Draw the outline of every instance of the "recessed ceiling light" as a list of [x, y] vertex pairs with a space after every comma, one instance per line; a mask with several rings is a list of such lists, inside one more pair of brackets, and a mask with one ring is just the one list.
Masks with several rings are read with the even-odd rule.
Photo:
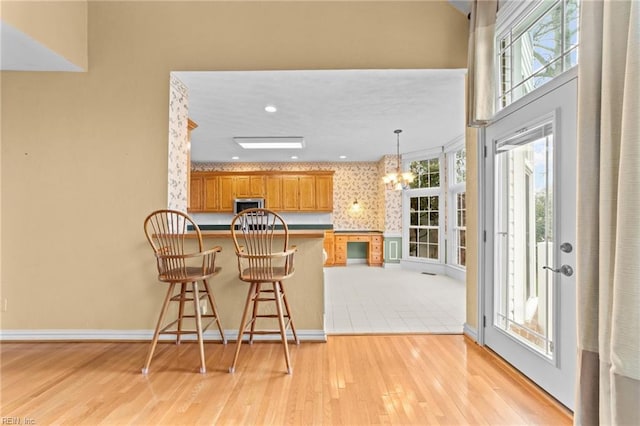
[[348, 158], [344, 155], [340, 155], [339, 158], [341, 159], [345, 159]]
[[277, 111], [277, 107], [274, 105], [266, 105], [265, 107], [265, 111], [271, 113], [275, 113]]
[[237, 156], [233, 156], [232, 158], [233, 160], [237, 160], [240, 158]]
[[286, 137], [233, 137], [234, 141], [244, 149], [302, 149], [304, 146], [304, 137], [296, 137], [288, 136]]
[[292, 156], [291, 155], [291, 159], [298, 159], [298, 156], [294, 156], [296, 155]]

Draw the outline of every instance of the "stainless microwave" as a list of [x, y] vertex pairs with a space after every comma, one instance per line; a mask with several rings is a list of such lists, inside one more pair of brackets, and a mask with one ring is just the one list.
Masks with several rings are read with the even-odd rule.
[[237, 214], [245, 210], [255, 208], [264, 208], [265, 201], [264, 198], [235, 198], [234, 201], [234, 214]]

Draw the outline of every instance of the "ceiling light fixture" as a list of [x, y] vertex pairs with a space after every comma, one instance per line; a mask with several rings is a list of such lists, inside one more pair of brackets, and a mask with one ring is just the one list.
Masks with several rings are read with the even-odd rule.
[[296, 155], [292, 156], [291, 155], [291, 159], [295, 159], [293, 160], [298, 159], [298, 156], [294, 156]]
[[240, 158], [237, 156], [233, 156], [232, 158], [233, 160], [237, 160]]
[[266, 110], [264, 111], [271, 113], [275, 113], [277, 111], [277, 107], [274, 105], [269, 104], [271, 105], [266, 105], [264, 109]]
[[344, 155], [340, 155], [339, 158], [341, 159], [345, 159], [348, 158]]
[[303, 137], [286, 136], [288, 137], [233, 137], [234, 141], [244, 149], [302, 149], [305, 145]]
[[383, 181], [386, 185], [387, 189], [394, 190], [400, 190], [407, 189], [412, 182], [414, 181], [415, 177], [412, 172], [406, 172], [402, 173], [401, 168], [401, 160], [399, 148], [399, 136], [402, 131], [401, 129], [398, 129], [393, 132], [397, 135], [397, 145], [396, 168], [396, 173], [389, 173], [383, 177]]

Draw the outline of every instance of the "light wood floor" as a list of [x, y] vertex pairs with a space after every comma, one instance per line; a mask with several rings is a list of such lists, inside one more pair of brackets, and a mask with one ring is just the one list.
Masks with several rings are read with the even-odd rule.
[[1, 348], [1, 416], [33, 419], [37, 425], [54, 424], [86, 425], [101, 424], [199, 424], [274, 425], [297, 424], [356, 425], [383, 424], [504, 424], [537, 424], [554, 425], [571, 424], [571, 418], [504, 368], [493, 356], [459, 335], [417, 335], [413, 336], [332, 336], [327, 343], [306, 343], [291, 346], [294, 374], [286, 376], [281, 346], [273, 343], [257, 343], [243, 346], [236, 373], [232, 375], [227, 372], [233, 356], [234, 345], [206, 344], [208, 373], [198, 374], [197, 347], [193, 344], [160, 344], [147, 378], [139, 373], [148, 348], [148, 343], [2, 343]]

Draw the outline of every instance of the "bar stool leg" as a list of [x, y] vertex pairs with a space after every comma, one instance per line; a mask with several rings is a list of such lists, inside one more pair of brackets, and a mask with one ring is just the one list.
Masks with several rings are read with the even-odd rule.
[[292, 369], [290, 363], [290, 358], [286, 333], [283, 314], [283, 310], [281, 302], [281, 298], [282, 290], [279, 282], [273, 282], [274, 289], [274, 293], [277, 312], [278, 321], [280, 330], [281, 338], [284, 349], [286, 366], [287, 368], [287, 374], [292, 374]]
[[173, 293], [176, 283], [171, 283], [168, 290], [164, 300], [163, 304], [157, 323], [151, 345], [144, 367], [142, 369], [142, 374], [144, 375], [148, 374], [150, 363], [154, 353], [157, 343], [160, 332], [161, 326], [164, 320], [168, 305]]
[[297, 335], [296, 329], [295, 328], [294, 323], [286, 296], [286, 293], [283, 286], [283, 282], [281, 280], [280, 282], [280, 287], [282, 294], [282, 299], [284, 303], [284, 305], [286, 309], [286, 315], [289, 319], [289, 324], [291, 328], [295, 342], [298, 346], [300, 343], [300, 341]]
[[181, 283], [181, 287], [179, 303], [179, 308], [177, 328], [176, 339], [176, 344], [181, 344], [181, 338], [182, 322], [184, 314], [184, 305], [186, 294], [186, 289], [187, 283]]
[[253, 301], [252, 314], [250, 331], [249, 336], [249, 344], [253, 344], [254, 335], [257, 318], [258, 308], [259, 301], [261, 293], [261, 287], [262, 283], [256, 283], [256, 288], [254, 294]]
[[234, 373], [244, 333], [244, 329], [246, 328], [246, 321], [251, 301], [255, 293], [255, 289], [257, 285], [255, 282], [250, 284], [245, 305], [243, 312], [239, 330], [236, 344], [236, 348], [233, 361], [231, 366], [229, 369], [229, 373]]
[[202, 327], [201, 314], [199, 300], [199, 293], [198, 282], [192, 282], [193, 299], [194, 305], [196, 324], [196, 329], [199, 348], [201, 365], [200, 369], [200, 373], [204, 374], [206, 371], [203, 336]]
[[222, 343], [225, 345], [227, 344], [227, 340], [223, 331], [219, 315], [213, 294], [210, 290], [209, 284], [207, 280], [203, 280], [204, 285], [206, 290], [207, 296], [212, 309], [216, 324], [220, 333]]

